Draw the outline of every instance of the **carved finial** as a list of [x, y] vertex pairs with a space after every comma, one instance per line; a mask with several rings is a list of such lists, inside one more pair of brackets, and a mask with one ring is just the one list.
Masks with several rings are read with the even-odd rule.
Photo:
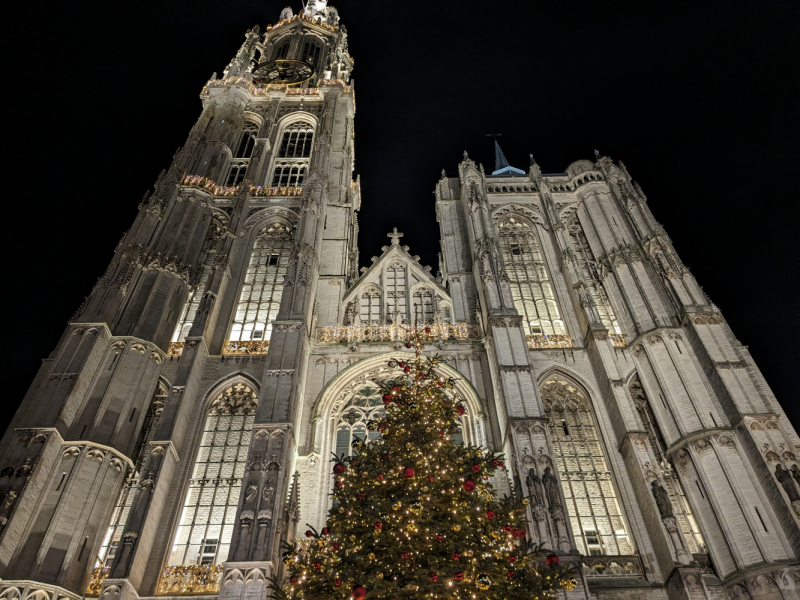
[[442, 169], [441, 177], [442, 179], [446, 179], [447, 177], [445, 169]]
[[599, 161], [600, 157], [600, 154], [598, 150], [596, 149], [595, 148], [594, 153], [596, 161]]
[[469, 158], [467, 151], [465, 150], [463, 154], [463, 158], [465, 162], [466, 161], [470, 159]]
[[392, 232], [388, 233], [387, 236], [391, 238], [391, 245], [399, 245], [400, 240], [398, 239], [404, 236], [404, 234], [398, 231], [396, 227], [394, 227]]

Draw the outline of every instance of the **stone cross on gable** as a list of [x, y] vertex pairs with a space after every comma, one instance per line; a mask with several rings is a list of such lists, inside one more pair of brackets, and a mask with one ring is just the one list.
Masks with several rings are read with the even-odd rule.
[[392, 245], [399, 245], [400, 240], [398, 239], [404, 236], [404, 234], [398, 231], [396, 227], [394, 227], [392, 232], [388, 233], [387, 236], [391, 238], [391, 241]]

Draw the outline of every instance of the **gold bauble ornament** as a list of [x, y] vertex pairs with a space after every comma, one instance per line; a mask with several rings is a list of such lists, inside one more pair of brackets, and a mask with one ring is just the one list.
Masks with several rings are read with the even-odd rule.
[[384, 578], [384, 574], [382, 572], [378, 572], [376, 576], [378, 579], [382, 579]]
[[375, 559], [375, 555], [374, 553], [370, 553], [369, 552], [368, 557], [370, 560], [374, 560]]
[[401, 502], [397, 501], [399, 502], [395, 502], [392, 506], [392, 509], [396, 511], [400, 509], [401, 507]]
[[463, 551], [462, 555], [468, 558], [473, 556], [473, 552], [471, 549], [467, 549]]
[[355, 536], [357, 535], [351, 534], [349, 538], [351, 542], [352, 541], [356, 541], [357, 537]]
[[422, 511], [423, 507], [423, 506], [422, 502], [418, 501], [414, 501], [409, 507], [409, 509], [412, 513], [417, 514], [418, 514]]
[[522, 504], [524, 505], [528, 505], [529, 504], [529, 500], [527, 498], [523, 498], [522, 500]]
[[453, 531], [457, 532], [461, 530], [461, 525], [459, 524], [454, 524], [452, 527]]
[[345, 511], [344, 507], [340, 506], [338, 510], [339, 513], [344, 513]]
[[421, 488], [423, 492], [428, 492], [429, 490], [430, 489], [426, 486], [424, 486]]
[[486, 573], [482, 573], [477, 576], [475, 581], [478, 588], [482, 590], [487, 590], [492, 584], [491, 580]]

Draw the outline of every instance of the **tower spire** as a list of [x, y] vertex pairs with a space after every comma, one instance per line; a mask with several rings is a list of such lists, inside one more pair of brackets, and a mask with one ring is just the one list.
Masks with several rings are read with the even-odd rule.
[[494, 145], [495, 143], [495, 171], [500, 171], [500, 170], [510, 166], [499, 145], [499, 144], [495, 138]]

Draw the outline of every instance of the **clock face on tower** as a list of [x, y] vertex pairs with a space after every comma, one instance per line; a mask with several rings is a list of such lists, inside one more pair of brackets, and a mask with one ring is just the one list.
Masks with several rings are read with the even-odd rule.
[[308, 64], [302, 61], [287, 59], [268, 61], [260, 65], [253, 71], [254, 80], [258, 83], [265, 84], [274, 84], [297, 85], [309, 80], [313, 75], [313, 68]]

